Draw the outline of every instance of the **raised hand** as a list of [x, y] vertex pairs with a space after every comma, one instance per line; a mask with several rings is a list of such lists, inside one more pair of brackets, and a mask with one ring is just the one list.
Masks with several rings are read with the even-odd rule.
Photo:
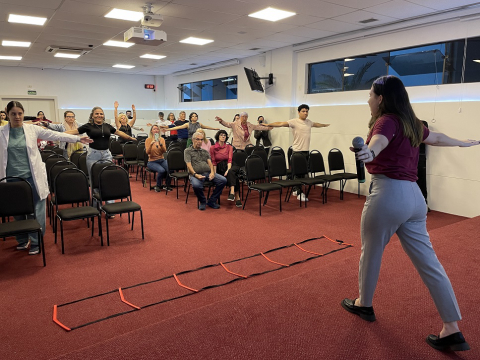
[[114, 107], [117, 109], [119, 105], [118, 101], [115, 101], [114, 103]]
[[215, 121], [222, 121], [222, 119], [220, 117], [216, 116], [215, 119]]
[[132, 110], [135, 111], [136, 111], [135, 105], [132, 104]]

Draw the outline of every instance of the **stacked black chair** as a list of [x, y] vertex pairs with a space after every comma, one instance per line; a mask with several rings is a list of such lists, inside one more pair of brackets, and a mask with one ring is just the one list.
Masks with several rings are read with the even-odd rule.
[[117, 162], [118, 165], [122, 164], [123, 160], [123, 149], [121, 144], [120, 141], [113, 139], [110, 143], [110, 151], [112, 155], [113, 160]]
[[146, 133], [138, 133], [136, 136], [137, 141], [140, 142], [144, 141], [148, 138], [148, 134]]
[[48, 157], [52, 155], [58, 155], [52, 150], [42, 150], [41, 152], [40, 150], [41, 157], [43, 162], [45, 162]]
[[[352, 179], [358, 179], [357, 174], [353, 173], [348, 173], [345, 171], [344, 160], [342, 152], [338, 148], [334, 148], [329, 151], [328, 157], [329, 169], [330, 175], [336, 175], [341, 177], [340, 184], [340, 199], [343, 200], [343, 194], [344, 190], [347, 180]], [[358, 183], [358, 198], [360, 195], [360, 183]]]
[[[48, 211], [50, 218], [50, 224], [54, 223], [52, 220], [54, 207], [56, 203], [56, 198], [54, 190], [54, 180], [58, 174], [60, 172], [64, 169], [69, 168], [77, 168], [72, 162], [65, 160], [59, 161], [53, 164], [49, 170], [47, 174], [47, 178], [50, 194], [49, 208]], [[56, 230], [55, 226], [53, 226], [53, 232], [57, 231]]]
[[[268, 160], [268, 169], [269, 179], [271, 183], [277, 184], [283, 187], [288, 189], [285, 197], [285, 201], [288, 201], [290, 197], [291, 191], [288, 191], [293, 187], [299, 187], [301, 188], [305, 185], [299, 180], [282, 179], [283, 177], [287, 178], [288, 174], [287, 173], [286, 162], [284, 154], [276, 152], [272, 152]], [[302, 206], [302, 202], [300, 201], [300, 207]]]
[[253, 144], [247, 144], [245, 147], [244, 151], [246, 152], [247, 156], [250, 156], [252, 153], [255, 147]]
[[[103, 235], [101, 225], [101, 215], [100, 211], [92, 206], [92, 201], [90, 195], [88, 180], [87, 176], [80, 170], [76, 168], [66, 169], [60, 171], [54, 179], [55, 205], [55, 211], [56, 215], [54, 227], [55, 229], [55, 243], [57, 243], [57, 235], [58, 229], [56, 220], [60, 220], [62, 254], [64, 254], [64, 246], [63, 221], [67, 221], [78, 220], [87, 218], [92, 220], [92, 238], [94, 234], [94, 219], [96, 216], [98, 220], [99, 232], [101, 239], [101, 244], [103, 247]], [[85, 204], [89, 205], [60, 209], [58, 207], [59, 205], [70, 204], [70, 203]]]
[[327, 174], [325, 169], [323, 155], [317, 150], [311, 150], [309, 157], [309, 168], [311, 175], [315, 178], [319, 178], [325, 180], [324, 189], [324, 201], [327, 202], [328, 189], [331, 183], [337, 181], [342, 181], [342, 176], [335, 174], [331, 175]]
[[[312, 186], [317, 185], [325, 185], [325, 180], [318, 178], [310, 178], [309, 173], [308, 164], [306, 156], [302, 153], [298, 152], [292, 154], [291, 159], [291, 173], [292, 179], [296, 179], [302, 182], [306, 186], [308, 186], [307, 190], [305, 193], [305, 197], [309, 198], [308, 197]], [[323, 186], [322, 191], [322, 204], [325, 200], [324, 193], [325, 195], [325, 189]], [[307, 201], [305, 201], [305, 207], [307, 207]]]
[[0, 180], [0, 217], [3, 219], [12, 216], [24, 216], [26, 220], [18, 220], [10, 222], [6, 222], [0, 224], [0, 237], [6, 238], [7, 237], [32, 233], [38, 233], [39, 247], [43, 257], [43, 265], [46, 266], [44, 243], [42, 231], [40, 223], [36, 220], [33, 196], [33, 191], [31, 185], [24, 179], [17, 177], [6, 177]]
[[78, 165], [77, 167], [83, 172], [84, 172], [88, 179], [89, 177], [89, 170], [87, 164], [86, 157], [87, 159], [87, 152], [85, 152], [79, 156]]
[[90, 179], [92, 191], [92, 201], [96, 199], [97, 207], [98, 208], [100, 208], [100, 198], [99, 194], [95, 189], [99, 189], [99, 175], [102, 170], [106, 167], [113, 165], [114, 165], [114, 163], [110, 161], [106, 160], [100, 160], [95, 162], [92, 166], [91, 171], [91, 179]]
[[80, 156], [86, 152], [82, 149], [79, 150], [77, 150], [71, 154], [70, 159], [71, 162], [75, 164], [78, 168], [80, 168], [79, 164]]
[[[246, 181], [248, 186], [248, 190], [243, 206], [243, 210], [245, 209], [246, 203], [248, 199], [248, 196], [252, 190], [258, 191], [259, 195], [259, 214], [261, 217], [261, 212], [263, 193], [266, 193], [264, 204], [265, 205], [268, 199], [268, 196], [271, 191], [279, 191], [280, 198], [279, 205], [280, 213], [282, 210], [281, 206], [282, 200], [282, 186], [278, 184], [266, 182], [265, 172], [263, 160], [257, 155], [250, 155], [247, 159], [245, 163], [245, 171]], [[263, 183], [256, 183], [256, 181], [263, 181]]]
[[133, 142], [126, 142], [123, 146], [123, 164], [127, 171], [128, 172], [130, 172], [130, 167], [138, 165], [137, 164], [137, 144]]
[[145, 151], [145, 142], [140, 142], [137, 146], [137, 163], [136, 180], [138, 180], [138, 176], [139, 170], [143, 181], [143, 169], [146, 165], [145, 160], [144, 162], [146, 156], [148, 162], [148, 157]]
[[[142, 238], [144, 240], [143, 215], [142, 210], [140, 205], [132, 201], [132, 197], [128, 172], [122, 167], [115, 165], [111, 165], [101, 169], [99, 176], [99, 184], [100, 210], [105, 213], [107, 238], [107, 246], [109, 246], [109, 232], [108, 221], [110, 217], [117, 214], [132, 213], [132, 232], [134, 225], [134, 218], [135, 212], [140, 211], [141, 222]], [[121, 200], [121, 202], [117, 202], [106, 204], [102, 203], [112, 200]]]
[[156, 174], [157, 173], [153, 171], [147, 166], [148, 162], [148, 156], [144, 148], [143, 165], [141, 166], [142, 170], [142, 178], [143, 186], [146, 187], [146, 177], [148, 172], [149, 180], [149, 189], [150, 191], [155, 187], [153, 186], [152, 185], [152, 173], [155, 181]]
[[[176, 147], [170, 149], [167, 153], [166, 158], [168, 166], [170, 172], [170, 176], [174, 181], [174, 186], [176, 187], [177, 195], [177, 200], [179, 197], [179, 180], [182, 179], [185, 181], [184, 190], [186, 190], [187, 183], [189, 178], [189, 174], [186, 170], [186, 164], [184, 158], [184, 151]], [[166, 188], [166, 194], [168, 194], [168, 190]]]

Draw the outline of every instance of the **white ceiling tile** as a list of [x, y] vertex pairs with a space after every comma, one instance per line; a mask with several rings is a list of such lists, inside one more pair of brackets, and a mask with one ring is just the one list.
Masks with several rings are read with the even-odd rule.
[[445, 10], [463, 6], [475, 4], [478, 4], [478, 1], [466, 0], [408, 0], [408, 2], [419, 5], [431, 8], [438, 10]]
[[310, 40], [310, 38], [309, 37], [297, 36], [288, 34], [284, 32], [280, 32], [282, 33], [277, 33], [273, 35], [262, 37], [262, 40], [271, 41], [269, 40], [286, 44], [292, 44], [299, 43]]
[[398, 0], [394, 0], [387, 3], [382, 4], [367, 8], [365, 10], [373, 13], [393, 17], [399, 19], [403, 19], [423, 15], [435, 12], [434, 9], [414, 4], [406, 1]]
[[[258, 10], [258, 5], [255, 3], [249, 3], [242, 1], [231, 0], [227, 1], [223, 0], [211, 0], [207, 1], [191, 0], [174, 0], [173, 3], [176, 4], [183, 5], [194, 8], [200, 8], [204, 10], [210, 10], [228, 13], [232, 14], [243, 15], [248, 14], [254, 12]], [[162, 14], [161, 8], [158, 12]]]
[[54, 9], [58, 8], [63, 1], [64, 0], [44, 0], [40, 1], [30, 0], [0, 0], [0, 4], [12, 4], [22, 6], [32, 6], [41, 8]]
[[310, 24], [306, 27], [332, 32], [335, 33], [339, 33], [352, 31], [364, 28], [364, 25], [360, 24], [353, 24], [333, 19], [327, 19], [321, 21], [317, 23]]
[[[361, 10], [353, 13], [348, 14], [336, 17], [335, 20], [346, 22], [358, 25], [363, 25], [364, 27], [375, 26], [382, 24], [386, 24], [398, 20], [395, 18], [386, 16], [373, 13]], [[368, 19], [373, 18], [379, 20], [371, 23], [363, 24], [359, 22]]]
[[[74, 17], [79, 14], [87, 15], [97, 17], [102, 17], [112, 10], [112, 7], [108, 6], [100, 5], [101, 2], [97, 2], [97, 4], [88, 4], [88, 7], [84, 3], [72, 0], [66, 0], [62, 5], [62, 11], [70, 12], [73, 18]], [[132, 22], [121, 20], [116, 20], [124, 22], [130, 23]]]
[[393, 0], [360, 0], [362, 1], [356, 0], [323, 0], [323, 1], [332, 3], [340, 5], [357, 9], [364, 9], [364, 8], [373, 6], [392, 1]]
[[316, 39], [331, 36], [336, 34], [334, 32], [317, 29], [315, 29], [307, 27], [298, 27], [293, 29], [284, 31], [285, 32], [279, 33], [282, 34], [291, 35], [300, 37], [304, 38], [308, 38], [308, 40]]
[[207, 10], [202, 7], [193, 7], [171, 3], [156, 11], [164, 16], [170, 16], [183, 19], [188, 19], [204, 21], [208, 21], [218, 23], [224, 23], [232, 21], [241, 17], [237, 14], [233, 14], [226, 12]]

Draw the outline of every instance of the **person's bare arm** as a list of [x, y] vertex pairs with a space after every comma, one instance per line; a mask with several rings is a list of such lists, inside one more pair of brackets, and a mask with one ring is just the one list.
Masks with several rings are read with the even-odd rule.
[[312, 127], [320, 128], [323, 127], [327, 127], [331, 124], [325, 124], [314, 122], [313, 123]]
[[[354, 153], [357, 160], [360, 160], [366, 163], [373, 161], [374, 158], [379, 155], [382, 150], [385, 149], [389, 142], [388, 138], [383, 135], [377, 134], [371, 138], [369, 145], [365, 144], [360, 151]], [[349, 147], [351, 151], [355, 151], [353, 147]]]
[[271, 127], [289, 127], [289, 126], [288, 122], [284, 121], [286, 122], [279, 122], [269, 123], [268, 126]]
[[215, 176], [215, 172], [212, 161], [209, 159], [207, 159], [207, 162], [209, 166], [211, 171], [210, 170], [209, 178], [210, 182]]
[[443, 146], [447, 147], [449, 146], [468, 147], [478, 145], [480, 144], [480, 141], [467, 139], [468, 140], [461, 140], [450, 137], [442, 133], [438, 132], [430, 131], [429, 136], [422, 142], [428, 145], [435, 146]]
[[197, 174], [194, 170], [191, 164], [191, 162], [186, 162], [187, 168], [189, 173], [193, 176], [198, 179], [203, 179], [206, 177], [200, 174]]
[[132, 120], [130, 120], [129, 125], [133, 128], [136, 121], [136, 110], [135, 105], [132, 104]]
[[119, 104], [118, 101], [115, 101], [114, 104], [114, 115], [115, 123], [117, 128], [120, 128], [121, 126], [120, 122], [118, 118], [118, 108]]
[[128, 140], [135, 141], [136, 139], [132, 137], [121, 131], [117, 130], [114, 134]]

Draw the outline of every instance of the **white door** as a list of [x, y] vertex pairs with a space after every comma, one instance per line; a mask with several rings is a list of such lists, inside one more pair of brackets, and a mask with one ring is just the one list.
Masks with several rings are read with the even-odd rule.
[[30, 98], [21, 98], [17, 97], [13, 98], [2, 97], [2, 104], [1, 106], [3, 110], [10, 101], [19, 101], [23, 106], [25, 110], [24, 116], [37, 116], [38, 111], [43, 111], [47, 119], [53, 122], [58, 122], [57, 115], [55, 100], [53, 99], [37, 98], [39, 99], [28, 97]]

